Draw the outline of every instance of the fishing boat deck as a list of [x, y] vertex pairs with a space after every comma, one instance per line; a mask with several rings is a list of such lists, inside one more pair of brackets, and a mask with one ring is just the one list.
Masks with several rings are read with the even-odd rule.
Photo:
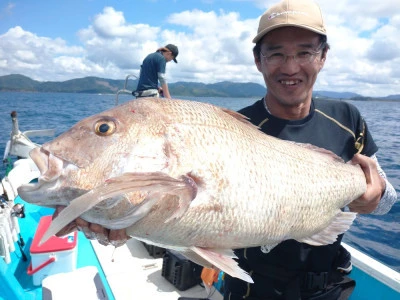
[[[89, 241], [82, 232], [78, 232], [78, 238], [77, 271], [90, 266], [95, 267], [98, 271], [107, 298], [97, 298], [95, 290], [91, 290], [92, 294], [84, 294], [91, 297], [85, 299], [106, 299], [110, 300], [141, 299], [155, 299], [176, 300], [180, 297], [219, 300], [223, 299], [221, 295], [213, 286], [210, 294], [202, 285], [197, 285], [184, 291], [180, 291], [165, 278], [161, 276], [163, 258], [153, 258], [139, 240], [131, 239], [123, 246], [116, 248], [110, 245], [104, 246], [95, 241]], [[11, 254], [12, 261], [7, 266], [4, 262], [0, 265], [7, 268], [0, 273], [10, 279], [9, 285], [0, 282], [0, 287], [8, 289], [12, 286], [21, 286], [11, 293], [0, 290], [0, 299], [34, 299], [38, 300], [45, 299], [42, 294], [42, 286], [33, 285], [32, 277], [26, 273], [31, 260], [30, 247], [40, 219], [53, 213], [53, 209], [45, 208], [27, 203], [18, 197], [16, 202], [24, 204], [26, 208], [26, 218], [19, 220], [21, 233], [26, 243], [22, 249], [28, 258], [22, 261], [21, 251], [17, 250]], [[62, 299], [70, 299], [71, 286], [60, 282], [53, 291], [57, 297], [62, 293], [66, 293]], [[78, 282], [81, 278], [74, 281], [72, 289], [78, 294], [88, 290], [83, 285], [90, 281], [90, 277], [85, 282]], [[66, 277], [57, 279], [64, 281], [68, 277], [68, 282], [83, 273], [75, 272], [63, 273]]]
[[140, 241], [131, 238], [124, 246], [117, 248], [110, 246], [103, 246], [96, 241], [92, 241], [92, 245], [96, 253], [108, 283], [114, 295], [115, 299], [145, 299], [151, 299], [176, 300], [180, 297], [205, 298], [216, 300], [222, 299], [222, 296], [214, 287], [209, 294], [204, 287], [197, 285], [184, 291], [180, 291], [175, 287], [161, 275], [163, 258], [153, 258]]
[[[92, 241], [92, 246], [96, 253], [103, 271], [115, 298], [116, 299], [155, 299], [176, 300], [180, 297], [186, 297], [194, 299], [203, 299], [222, 300], [223, 296], [214, 287], [209, 294], [202, 286], [198, 285], [184, 291], [179, 291], [168, 281], [161, 275], [162, 269], [163, 259], [151, 257], [143, 244], [139, 241], [131, 238], [124, 246], [117, 248], [101, 245], [96, 241]], [[357, 286], [349, 300], [370, 299], [400, 299], [400, 292], [399, 288], [400, 274], [369, 257], [350, 246], [345, 243], [345, 247], [352, 253], [354, 266], [351, 276], [357, 280]]]

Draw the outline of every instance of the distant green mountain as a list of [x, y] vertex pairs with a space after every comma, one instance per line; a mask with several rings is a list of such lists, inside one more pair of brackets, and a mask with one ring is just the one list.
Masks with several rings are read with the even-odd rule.
[[[115, 80], [96, 77], [87, 77], [58, 82], [52, 81], [40, 82], [19, 74], [12, 74], [10, 75], [0, 76], [0, 91], [15, 91], [38, 92], [54, 92], [77, 93], [93, 93], [114, 94], [124, 87], [125, 80]], [[240, 83], [224, 81], [212, 84], [208, 84], [193, 82], [182, 82], [170, 83], [169, 87], [171, 94], [175, 96], [210, 97], [239, 97], [246, 98], [257, 97], [261, 98], [266, 92], [265, 86], [255, 83], [248, 82], [246, 83]], [[351, 99], [354, 100], [369, 100], [373, 99], [388, 100], [400, 100], [400, 95], [395, 95], [379, 98], [364, 97], [358, 94], [346, 92], [315, 91], [313, 96], [321, 98]], [[135, 90], [137, 85], [137, 79], [129, 79], [127, 87], [128, 90]]]
[[265, 94], [266, 90], [264, 86], [254, 83], [243, 83], [225, 82], [221, 82], [213, 84], [209, 84], [190, 82], [177, 82], [169, 84], [169, 88], [172, 95], [187, 96], [210, 97], [244, 97], [242, 98], [251, 97], [261, 97]]
[[[11, 74], [13, 75], [0, 76], [0, 91], [18, 91], [41, 92], [57, 92], [80, 93], [116, 93], [118, 89], [122, 88], [124, 84], [124, 80], [114, 80], [95, 77], [88, 77], [69, 80], [61, 82], [53, 82], [51, 81], [41, 82], [33, 80], [25, 76], [17, 74]], [[137, 82], [133, 82], [131, 87], [136, 86]]]
[[347, 92], [341, 92], [323, 91], [316, 91], [315, 93], [314, 91], [314, 96], [326, 97], [340, 99], [349, 99], [355, 97], [361, 97], [361, 95], [355, 93]]
[[[18, 91], [41, 92], [57, 92], [80, 93], [115, 93], [124, 87], [125, 80], [116, 80], [93, 77], [87, 77], [59, 82], [41, 82], [33, 80], [23, 75], [13, 74], [12, 75], [0, 76], [0, 91]], [[191, 82], [178, 82], [169, 84], [169, 88], [172, 95], [183, 96], [216, 97], [262, 97], [265, 93], [265, 87], [254, 83], [242, 83], [224, 82], [212, 84], [208, 84]], [[137, 79], [129, 79], [127, 87], [128, 90], [135, 90], [137, 85]]]
[[123, 87], [123, 80], [116, 80], [106, 79], [94, 77], [86, 77], [84, 78], [68, 80], [63, 82], [45, 82], [41, 83], [38, 87], [38, 92], [58, 92], [81, 93], [116, 93], [119, 89]]
[[30, 78], [22, 75], [16, 74], [10, 74], [12, 75], [0, 76], [0, 91], [5, 91], [9, 90], [10, 91], [18, 90], [25, 91], [34, 91], [37, 87], [39, 83], [38, 81], [33, 80]]

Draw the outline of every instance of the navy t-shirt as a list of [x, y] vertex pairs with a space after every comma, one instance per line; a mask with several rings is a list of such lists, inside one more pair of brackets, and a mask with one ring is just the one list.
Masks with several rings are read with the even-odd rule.
[[282, 139], [302, 143], [308, 143], [331, 151], [346, 161], [350, 160], [357, 151], [354, 145], [356, 140], [364, 129], [364, 146], [361, 153], [371, 157], [378, 149], [374, 142], [366, 124], [356, 107], [348, 102], [335, 100], [313, 100], [311, 106], [309, 115], [300, 120], [286, 120], [275, 117], [268, 112], [265, 107], [262, 99], [252, 105], [238, 111], [249, 118], [252, 123], [260, 127], [260, 130], [269, 135]]
[[164, 56], [163, 56], [161, 52], [155, 52], [148, 55], [143, 61], [141, 68], [139, 81], [137, 87], [136, 91], [142, 91], [150, 89], [158, 89], [158, 73], [166, 73], [166, 60]]

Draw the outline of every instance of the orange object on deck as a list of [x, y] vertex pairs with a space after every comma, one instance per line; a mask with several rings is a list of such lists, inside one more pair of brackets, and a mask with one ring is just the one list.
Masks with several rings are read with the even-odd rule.
[[220, 271], [215, 269], [203, 267], [203, 269], [201, 273], [201, 278], [204, 283], [209, 287], [210, 287], [214, 284], [212, 283], [218, 282], [218, 276]]

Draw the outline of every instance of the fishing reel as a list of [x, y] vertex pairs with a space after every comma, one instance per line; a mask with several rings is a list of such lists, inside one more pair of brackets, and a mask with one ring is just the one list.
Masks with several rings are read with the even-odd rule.
[[11, 212], [11, 216], [13, 216], [19, 218], [25, 218], [25, 208], [23, 204], [17, 203], [12, 208]]

